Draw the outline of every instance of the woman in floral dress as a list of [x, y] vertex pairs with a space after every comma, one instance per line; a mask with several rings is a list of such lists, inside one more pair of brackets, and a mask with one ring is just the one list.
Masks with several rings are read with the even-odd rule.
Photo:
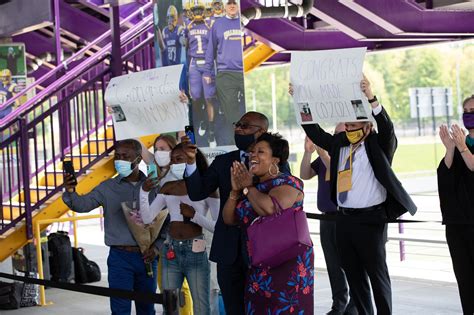
[[[231, 169], [232, 189], [230, 196], [223, 210], [224, 223], [232, 225], [238, 224], [242, 227], [245, 237], [248, 237], [246, 232], [253, 220], [260, 216], [267, 216], [279, 211], [278, 207], [295, 211], [303, 211], [303, 184], [301, 180], [293, 176], [280, 173], [278, 165], [286, 163], [289, 153], [288, 142], [278, 135], [266, 133], [259, 137], [251, 151], [250, 160], [250, 167], [248, 171], [243, 163], [235, 162]], [[251, 266], [247, 275], [245, 290], [245, 309], [247, 315], [313, 314], [314, 259], [313, 248], [302, 247], [301, 251], [297, 256], [274, 268], [263, 268]], [[252, 252], [248, 251], [249, 258], [252, 259]], [[258, 178], [256, 185], [254, 178]], [[268, 235], [269, 239], [273, 235]]]

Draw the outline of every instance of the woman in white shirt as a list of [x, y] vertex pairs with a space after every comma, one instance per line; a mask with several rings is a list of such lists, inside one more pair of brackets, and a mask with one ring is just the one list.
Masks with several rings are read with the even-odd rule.
[[[168, 182], [161, 188], [160, 192], [151, 204], [148, 203], [148, 192], [154, 187], [158, 185], [158, 179], [149, 177], [143, 185], [140, 195], [140, 213], [144, 223], [150, 223], [162, 209], [167, 208], [170, 214], [170, 222], [169, 234], [162, 251], [162, 276], [164, 289], [172, 289], [181, 288], [185, 276], [190, 287], [193, 303], [194, 314], [210, 314], [209, 300], [210, 296], [210, 272], [203, 232], [203, 227], [213, 233], [219, 210], [219, 200], [217, 194], [202, 201], [194, 202], [189, 199], [183, 177], [185, 169], [186, 156], [180, 143], [171, 151], [170, 173], [180, 179]], [[196, 159], [197, 167], [200, 172], [205, 172], [208, 166], [203, 154], [199, 151]], [[210, 210], [212, 219], [205, 216]]]

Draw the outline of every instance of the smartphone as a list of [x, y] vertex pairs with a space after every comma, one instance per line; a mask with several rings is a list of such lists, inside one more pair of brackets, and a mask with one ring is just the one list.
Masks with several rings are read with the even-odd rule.
[[147, 165], [147, 175], [150, 175], [152, 172], [153, 174], [151, 178], [157, 178], [158, 176], [158, 170], [156, 165], [153, 161], [151, 164]]
[[68, 174], [72, 175], [74, 180], [74, 184], [77, 184], [77, 179], [75, 173], [75, 171], [73, 166], [73, 162], [70, 160], [65, 160], [67, 161], [63, 161], [63, 171], [67, 174]]
[[192, 144], [196, 144], [195, 137], [194, 129], [192, 125], [189, 125], [185, 126], [185, 133], [186, 135], [190, 140]]

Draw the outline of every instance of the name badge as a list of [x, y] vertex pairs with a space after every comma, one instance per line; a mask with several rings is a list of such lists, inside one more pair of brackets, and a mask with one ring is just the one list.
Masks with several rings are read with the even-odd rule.
[[198, 59], [197, 61], [196, 59], [196, 64], [199, 65], [204, 65], [205, 64], [205, 60], [203, 59]]
[[337, 189], [338, 193], [350, 191], [352, 187], [352, 183], [351, 176], [352, 178], [351, 170], [344, 170], [338, 172]]
[[205, 240], [199, 239], [194, 239], [193, 241], [192, 248], [192, 252], [197, 253], [204, 252], [206, 248], [206, 244]]

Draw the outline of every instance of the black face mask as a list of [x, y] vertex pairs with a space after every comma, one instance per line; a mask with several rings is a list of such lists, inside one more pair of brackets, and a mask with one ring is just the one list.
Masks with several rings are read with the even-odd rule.
[[238, 149], [244, 151], [246, 151], [249, 147], [251, 145], [255, 142], [255, 138], [254, 134], [244, 135], [236, 134], [235, 132], [234, 137], [235, 143]]

